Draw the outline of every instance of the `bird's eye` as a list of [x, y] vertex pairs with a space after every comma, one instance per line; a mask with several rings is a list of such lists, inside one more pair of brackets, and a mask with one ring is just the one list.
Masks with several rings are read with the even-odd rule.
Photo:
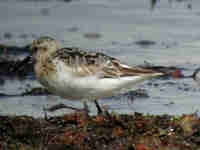
[[44, 53], [45, 52], [49, 49], [45, 47], [43, 49]]
[[37, 48], [35, 47], [33, 47], [32, 50], [33, 53], [37, 52]]

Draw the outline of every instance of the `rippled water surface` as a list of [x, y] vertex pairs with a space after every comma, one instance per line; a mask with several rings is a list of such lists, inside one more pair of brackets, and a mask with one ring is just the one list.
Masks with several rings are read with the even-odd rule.
[[[150, 1], [146, 0], [141, 0], [137, 1], [131, 0], [73, 0], [70, 2], [45, 0], [41, 1], [35, 0], [6, 0], [0, 2], [0, 16], [1, 20], [0, 27], [0, 43], [9, 45], [22, 46], [29, 44], [34, 39], [40, 36], [48, 35], [62, 41], [63, 46], [75, 46], [103, 52], [107, 54], [118, 58], [123, 62], [133, 65], [139, 65], [147, 61], [155, 65], [176, 66], [185, 69], [184, 74], [191, 74], [195, 68], [200, 67], [200, 32], [199, 28], [200, 22], [200, 0], [192, 0], [178, 2], [174, 0], [169, 1], [159, 2], [152, 8]], [[174, 79], [164, 80], [156, 79], [152, 81], [147, 81], [136, 86], [139, 88], [146, 89], [150, 98], [136, 98], [133, 102], [125, 96], [120, 96], [99, 101], [101, 105], [106, 105], [113, 111], [123, 113], [143, 112], [153, 114], [163, 114], [163, 113], [180, 115], [181, 114], [194, 112], [200, 110], [200, 87], [191, 79], [180, 80]], [[36, 116], [40, 116], [44, 115], [43, 108], [54, 104], [63, 103], [77, 107], [81, 107], [83, 103], [68, 101], [56, 96], [2, 96], [0, 99], [0, 114], [22, 115], [23, 114]], [[6, 81], [0, 85], [0, 92], [14, 95], [24, 91], [41, 85], [35, 80], [18, 80], [16, 79], [8, 80], [2, 79]], [[61, 114], [69, 110], [58, 110], [55, 114]], [[90, 104], [92, 112], [96, 111], [92, 103]]]

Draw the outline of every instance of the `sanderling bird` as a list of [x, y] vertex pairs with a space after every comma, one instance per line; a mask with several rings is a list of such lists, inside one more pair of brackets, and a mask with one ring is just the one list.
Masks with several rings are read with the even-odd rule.
[[145, 69], [141, 67], [137, 67], [129, 66], [125, 64], [120, 62], [118, 59], [111, 57], [99, 52], [90, 52], [82, 50], [78, 48], [61, 48], [61, 44], [56, 40], [52, 38], [48, 37], [41, 37], [40, 39], [34, 40], [31, 47], [33, 55], [33, 60], [35, 60], [35, 64], [34, 66], [36, 75], [41, 84], [45, 87], [51, 92], [64, 98], [74, 100], [96, 100], [126, 92], [130, 91], [136, 84], [145, 80], [165, 75], [165, 73], [155, 71], [151, 69]]

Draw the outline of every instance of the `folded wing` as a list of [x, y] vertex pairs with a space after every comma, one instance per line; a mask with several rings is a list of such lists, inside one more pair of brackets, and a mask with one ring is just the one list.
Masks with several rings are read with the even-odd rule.
[[130, 76], [134, 76], [152, 74], [154, 74], [159, 73], [151, 69], [146, 69], [139, 67], [132, 67], [124, 64], [119, 61], [119, 60], [101, 53], [89, 52], [84, 51], [77, 48], [63, 48], [61, 49], [56, 51], [54, 55], [51, 56], [56, 57], [60, 60], [63, 61], [66, 65], [67, 66], [71, 68], [74, 74], [74, 75], [83, 77], [92, 75], [97, 76], [100, 78], [116, 78]]

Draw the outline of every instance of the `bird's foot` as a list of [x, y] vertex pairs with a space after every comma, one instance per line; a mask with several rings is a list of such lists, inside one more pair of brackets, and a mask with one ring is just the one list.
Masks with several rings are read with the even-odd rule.
[[111, 116], [109, 112], [108, 113], [108, 109], [104, 108], [103, 107], [103, 111], [102, 109], [97, 101], [98, 100], [94, 100], [95, 105], [97, 109], [98, 115], [105, 115], [109, 118], [111, 118]]

